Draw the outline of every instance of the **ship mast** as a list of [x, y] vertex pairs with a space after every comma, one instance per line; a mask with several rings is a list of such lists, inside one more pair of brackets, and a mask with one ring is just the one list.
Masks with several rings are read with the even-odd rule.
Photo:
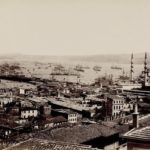
[[133, 72], [134, 74], [133, 67], [134, 69], [133, 62], [133, 52], [131, 55], [131, 65], [130, 76], [130, 80], [133, 81]]
[[144, 68], [144, 86], [146, 86], [147, 82], [148, 71], [147, 66], [147, 53], [145, 53]]

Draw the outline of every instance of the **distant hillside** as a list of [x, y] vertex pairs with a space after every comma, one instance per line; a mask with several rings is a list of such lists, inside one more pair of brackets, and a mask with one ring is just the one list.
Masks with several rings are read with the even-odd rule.
[[[110, 63], [123, 63], [127, 64], [130, 63], [130, 54], [124, 54], [104, 55], [100, 55], [82, 56], [50, 56], [42, 55], [44, 56], [34, 55], [30, 55], [15, 54], [11, 55], [0, 55], [0, 60], [3, 61], [26, 61], [31, 62], [35, 61], [42, 62], [51, 62], [58, 61], [63, 62], [63, 61], [84, 62], [93, 62]], [[134, 54], [134, 63], [137, 64], [143, 64], [144, 60], [144, 53], [137, 53], [139, 54]], [[148, 53], [148, 57], [150, 58], [150, 53]], [[148, 63], [150, 63], [150, 59], [148, 59]]]
[[[117, 55], [100, 55], [84, 56], [74, 56], [68, 57], [69, 60], [80, 61], [96, 62], [109, 63], [122, 63], [129, 64], [131, 60], [131, 54], [117, 54], [119, 55], [115, 54]], [[143, 64], [144, 60], [144, 55], [146, 54], [142, 53], [138, 53], [140, 54], [134, 54], [134, 63], [139, 64]], [[150, 59], [149, 59], [147, 59], [148, 63], [150, 63]], [[150, 58], [150, 54], [149, 52], [148, 57]]]

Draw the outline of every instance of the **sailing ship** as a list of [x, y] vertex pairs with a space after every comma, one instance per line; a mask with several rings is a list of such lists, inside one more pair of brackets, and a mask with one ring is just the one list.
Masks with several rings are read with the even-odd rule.
[[101, 68], [103, 67], [98, 66], [94, 66], [93, 69], [95, 71], [101, 71]]
[[84, 72], [84, 70], [82, 66], [80, 65], [78, 65], [73, 69], [79, 72]]
[[111, 66], [111, 69], [120, 70], [122, 70], [122, 68], [117, 66]]

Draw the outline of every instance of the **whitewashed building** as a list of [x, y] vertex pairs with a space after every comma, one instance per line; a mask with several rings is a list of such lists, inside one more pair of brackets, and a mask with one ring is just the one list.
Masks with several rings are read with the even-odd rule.
[[36, 117], [38, 116], [38, 110], [33, 108], [23, 108], [21, 111], [21, 118], [25, 118]]
[[0, 107], [3, 108], [4, 106], [5, 105], [12, 102], [13, 100], [13, 98], [11, 97], [7, 97], [1, 96], [0, 99]]
[[68, 121], [69, 123], [73, 124], [78, 122], [78, 116], [79, 118], [78, 114], [68, 109], [55, 109], [54, 111], [53, 109], [53, 114], [56, 116], [61, 116], [65, 117]]
[[78, 120], [77, 115], [76, 113], [71, 113], [69, 114], [68, 115], [68, 122], [71, 123], [77, 123], [77, 118]]

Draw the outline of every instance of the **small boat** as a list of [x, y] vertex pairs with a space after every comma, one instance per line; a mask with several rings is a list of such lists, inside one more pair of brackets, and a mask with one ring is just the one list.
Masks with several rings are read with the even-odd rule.
[[65, 69], [65, 67], [61, 65], [58, 65], [54, 67], [54, 70], [57, 71], [64, 71]]
[[78, 76], [78, 74], [72, 71], [68, 70], [60, 70], [62, 71], [58, 70], [53, 70], [51, 74], [51, 75], [62, 76]]
[[119, 79], [122, 80], [129, 80], [130, 78], [129, 77], [125, 75], [123, 75], [119, 76]]
[[65, 76], [63, 75], [68, 76], [69, 76], [69, 73], [67, 73], [63, 72], [65, 73], [61, 72], [63, 73], [57, 72], [52, 72], [51, 75], [52, 75]]
[[111, 66], [111, 69], [122, 70], [122, 68], [117, 66]]
[[93, 69], [95, 71], [101, 71], [101, 68], [103, 67], [98, 66], [94, 66]]
[[82, 66], [78, 65], [73, 69], [79, 72], [84, 72], [84, 70]]

